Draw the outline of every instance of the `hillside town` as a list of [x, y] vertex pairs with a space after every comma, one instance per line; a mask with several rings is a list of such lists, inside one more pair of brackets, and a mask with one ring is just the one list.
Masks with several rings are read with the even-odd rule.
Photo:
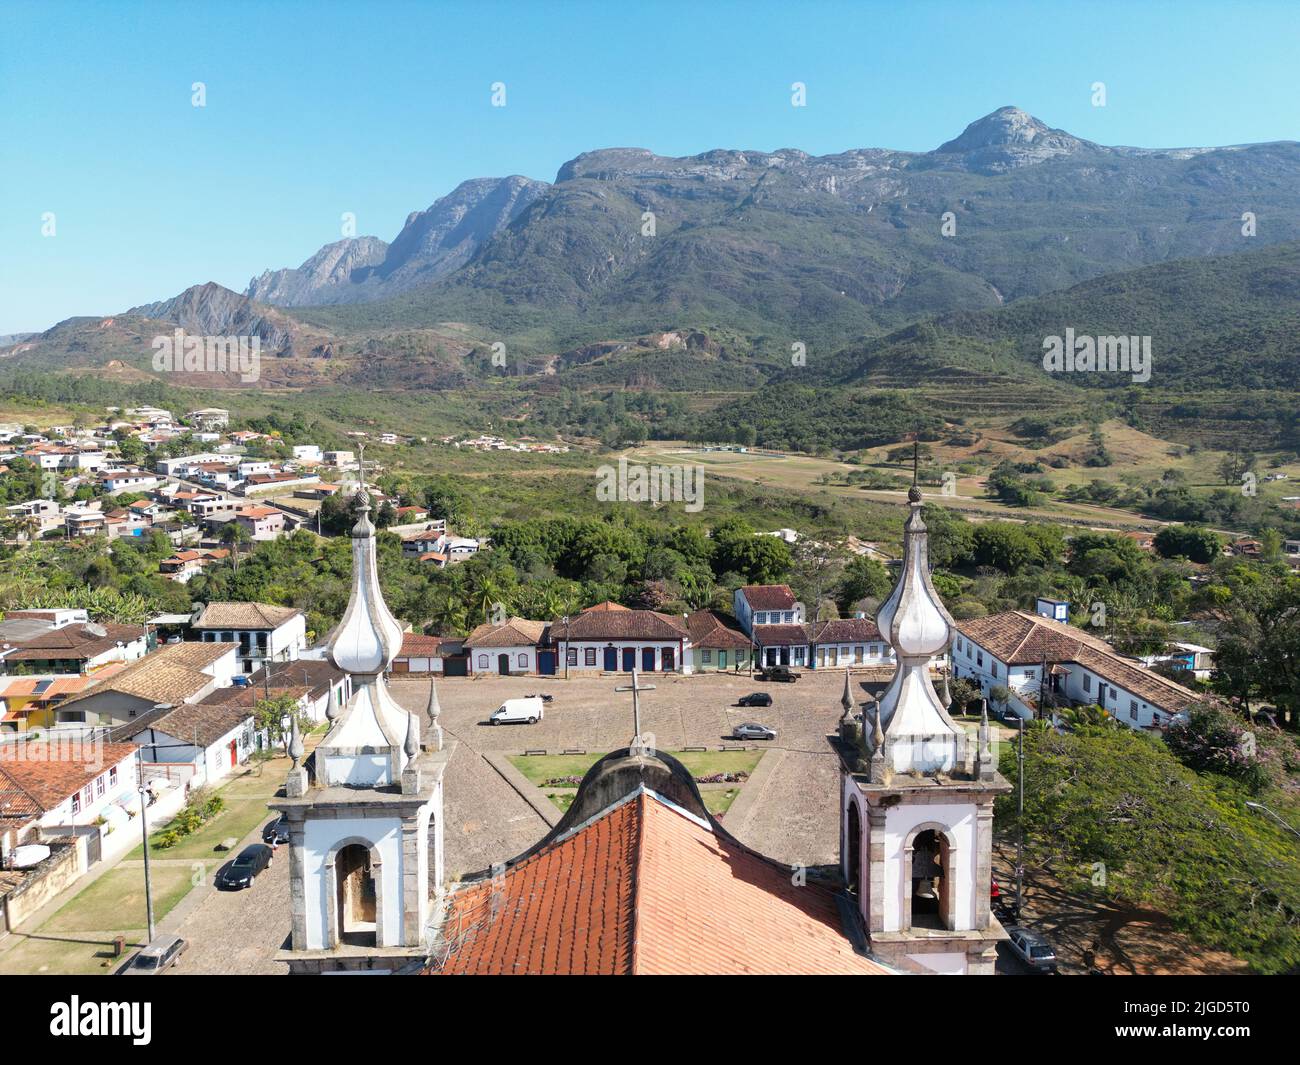
[[[12, 547], [43, 540], [105, 544], [162, 532], [175, 549], [158, 563], [159, 575], [179, 584], [255, 559], [258, 546], [323, 528], [307, 504], [342, 498], [355, 524], [322, 532], [353, 543], [351, 594], [339, 628], [315, 633], [299, 606], [251, 601], [209, 601], [124, 624], [82, 607], [10, 606], [0, 620], [0, 752], [23, 756], [0, 760], [0, 913], [12, 938], [124, 860], [143, 827], [163, 854], [186, 818], [221, 820], [207, 805], [260, 765], [292, 761], [287, 788], [265, 794], [288, 831], [254, 826], [274, 849], [286, 842], [303, 877], [311, 872], [295, 822], [314, 816], [307, 797], [336, 778], [379, 790], [396, 783], [432, 826], [413, 843], [430, 849], [429, 879], [394, 904], [404, 923], [380, 927], [368, 902], [354, 912], [355, 936], [337, 914], [293, 929], [291, 948], [245, 958], [252, 971], [410, 970], [488, 973], [521, 964], [511, 953], [466, 951], [447, 922], [483, 922], [472, 867], [508, 858], [499, 839], [487, 853], [444, 855], [441, 783], [457, 743], [440, 741], [442, 705], [497, 723], [579, 713], [594, 724], [563, 729], [565, 749], [579, 754], [623, 740], [632, 758], [645, 746], [639, 697], [665, 685], [688, 725], [676, 746], [699, 737], [699, 709], [723, 697], [765, 722], [735, 721], [714, 747], [724, 761], [786, 734], [790, 699], [743, 688], [792, 681], [821, 700], [798, 704], [833, 737], [818, 772], [838, 763], [868, 805], [910, 776], [987, 782], [985, 805], [1008, 787], [991, 767], [992, 747], [1030, 726], [1067, 731], [1087, 719], [1164, 739], [1214, 703], [1215, 651], [1203, 644], [1173, 639], [1140, 653], [1118, 649], [1112, 635], [1079, 625], [1080, 604], [1040, 595], [1031, 610], [1011, 609], [953, 619], [935, 590], [917, 486], [900, 557], [855, 536], [838, 549], [884, 581], [842, 615], [828, 599], [805, 604], [788, 582], [740, 583], [725, 600], [679, 613], [605, 599], [556, 616], [523, 616], [485, 602], [480, 623], [458, 630], [392, 616], [378, 587], [376, 536], [395, 536], [401, 562], [443, 568], [492, 551], [492, 540], [456, 536], [428, 506], [386, 496], [368, 483], [363, 454], [297, 444], [283, 461], [250, 456], [258, 433], [230, 429], [228, 412], [207, 408], [182, 415], [145, 408], [110, 413], [104, 426], [6, 432], [5, 478], [23, 477], [25, 463], [51, 477], [52, 495], [8, 506]], [[918, 887], [916, 918], [938, 897], [940, 928], [965, 929], [960, 963], [935, 931], [918, 943], [903, 917], [859, 885], [874, 877], [855, 838], [867, 816], [855, 799], [837, 850], [841, 876], [862, 899], [861, 929], [876, 946], [856, 962], [851, 927], [804, 959], [787, 958], [786, 971], [990, 972], [1014, 965], [1001, 924], [1022, 911], [1021, 887], [991, 909], [966, 880], [946, 883], [942, 897]], [[589, 787], [606, 796], [650, 779], [727, 848], [733, 814], [673, 756], [655, 753], [632, 774], [610, 762], [614, 750], [589, 771], [615, 775], [599, 784], [574, 776], [563, 793], [535, 786], [516, 766], [527, 758], [489, 755], [489, 771], [552, 830], [541, 850], [569, 862], [581, 836], [555, 833], [598, 808], [585, 798]], [[751, 769], [721, 775], [760, 843], [793, 862], [830, 857], [792, 842], [789, 817], [764, 776]], [[741, 534], [822, 561], [838, 548], [791, 528]], [[956, 744], [935, 763], [900, 753], [908, 741], [895, 724]], [[361, 765], [339, 769], [369, 728], [364, 744], [394, 767], [375, 777]], [[182, 427], [187, 440], [201, 430], [207, 451], [175, 455], [156, 450]], [[917, 610], [936, 619], [933, 642], [908, 643]], [[268, 936], [279, 915], [311, 904], [259, 903]], [[797, 918], [771, 897], [749, 899], [778, 923]], [[572, 971], [548, 956], [525, 954], [528, 972]], [[613, 697], [627, 690], [637, 710], [631, 733]], [[1224, 556], [1257, 557], [1259, 542], [1228, 541]], [[937, 833], [933, 882], [955, 842]], [[536, 893], [541, 886], [508, 875], [508, 893]], [[633, 819], [646, 832], [663, 817], [642, 806]], [[1154, 552], [1156, 536], [1123, 537], [1139, 552]], [[980, 869], [988, 869], [991, 835], [975, 842]], [[131, 439], [145, 446], [135, 464], [122, 461]], [[389, 888], [361, 879], [361, 898]], [[391, 510], [382, 533], [368, 516]], [[379, 659], [348, 648], [380, 646]], [[288, 889], [310, 893], [296, 872]], [[316, 769], [302, 764], [310, 743]]]

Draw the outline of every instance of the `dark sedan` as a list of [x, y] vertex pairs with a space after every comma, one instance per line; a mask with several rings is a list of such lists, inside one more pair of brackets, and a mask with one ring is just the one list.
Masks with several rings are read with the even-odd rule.
[[290, 835], [287, 821], [282, 815], [269, 822], [264, 828], [262, 835], [263, 842], [270, 845], [286, 844], [290, 842]]
[[217, 874], [215, 885], [220, 890], [241, 890], [251, 887], [257, 875], [271, 864], [273, 853], [271, 848], [263, 844], [252, 844], [247, 847], [228, 865]]
[[769, 693], [763, 692], [757, 692], [741, 697], [738, 701], [737, 705], [743, 707], [767, 707], [773, 705], [773, 698]]

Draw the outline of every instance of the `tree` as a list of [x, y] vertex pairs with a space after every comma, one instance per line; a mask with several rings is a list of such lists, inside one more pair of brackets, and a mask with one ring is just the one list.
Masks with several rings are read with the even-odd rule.
[[220, 541], [231, 550], [231, 555], [233, 568], [237, 573], [239, 564], [239, 556], [242, 546], [250, 542], [251, 537], [247, 530], [242, 524], [233, 521], [221, 526]]
[[[1073, 889], [1118, 899], [1130, 905], [1158, 907], [1176, 927], [1194, 939], [1245, 958], [1258, 972], [1282, 972], [1300, 964], [1300, 874], [1300, 845], [1283, 830], [1245, 809], [1237, 786], [1202, 777], [1179, 761], [1159, 739], [1125, 728], [1059, 733], [1049, 729], [1025, 731], [1024, 828], [1028, 861], [1049, 867]], [[1001, 831], [1012, 831], [1018, 821], [1014, 792], [997, 800], [995, 817]], [[1014, 782], [1018, 771], [1015, 759], [1003, 758], [998, 769]]]
[[1161, 528], [1154, 537], [1153, 545], [1160, 555], [1167, 558], [1182, 557], [1196, 563], [1208, 563], [1219, 557], [1222, 553], [1220, 537], [1210, 529], [1186, 525], [1168, 525]]
[[847, 613], [852, 611], [857, 603], [864, 599], [881, 599], [888, 595], [892, 587], [893, 582], [887, 569], [881, 562], [865, 555], [856, 555], [847, 562], [835, 595], [841, 610]]

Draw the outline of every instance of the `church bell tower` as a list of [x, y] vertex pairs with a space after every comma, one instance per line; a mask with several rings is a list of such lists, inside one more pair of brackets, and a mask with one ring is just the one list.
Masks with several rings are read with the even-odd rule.
[[877, 625], [896, 653], [896, 672], [874, 708], [863, 714], [861, 730], [841, 740], [841, 864], [846, 883], [855, 895], [873, 955], [885, 963], [912, 972], [975, 974], [993, 973], [997, 942], [1007, 937], [990, 908], [993, 801], [1011, 786], [996, 772], [986, 719], [973, 737], [951, 719], [929, 676], [930, 661], [950, 650], [955, 626], [931, 584], [928, 561], [928, 533], [921, 514], [921, 492], [915, 484], [909, 492], [910, 513], [905, 525], [905, 548], [900, 579], [878, 613]]
[[281, 795], [268, 804], [287, 818], [290, 837], [291, 946], [279, 954], [294, 974], [339, 971], [395, 972], [423, 963], [425, 930], [430, 918], [432, 896], [443, 883], [443, 771], [448, 757], [437, 722], [437, 698], [431, 686], [425, 743], [421, 743], [421, 720], [396, 703], [383, 676], [400, 648], [403, 632], [383, 601], [377, 575], [375, 529], [369, 518], [369, 499], [363, 488], [357, 497], [358, 520], [352, 530], [352, 584], [349, 604], [329, 646], [330, 661], [352, 678], [352, 696], [343, 708], [329, 707], [329, 730], [306, 765], [300, 765], [305, 749], [295, 720], [289, 751], [294, 762]]

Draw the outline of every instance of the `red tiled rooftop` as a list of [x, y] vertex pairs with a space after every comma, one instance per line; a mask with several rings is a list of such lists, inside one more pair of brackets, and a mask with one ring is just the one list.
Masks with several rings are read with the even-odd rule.
[[476, 883], [453, 894], [443, 932], [446, 955], [434, 968], [442, 974], [608, 975], [615, 974], [884, 974], [890, 971], [856, 952], [841, 923], [840, 909], [831, 890], [816, 884], [794, 887], [787, 868], [743, 847], [642, 790], [580, 829], [532, 854], [498, 878]]

